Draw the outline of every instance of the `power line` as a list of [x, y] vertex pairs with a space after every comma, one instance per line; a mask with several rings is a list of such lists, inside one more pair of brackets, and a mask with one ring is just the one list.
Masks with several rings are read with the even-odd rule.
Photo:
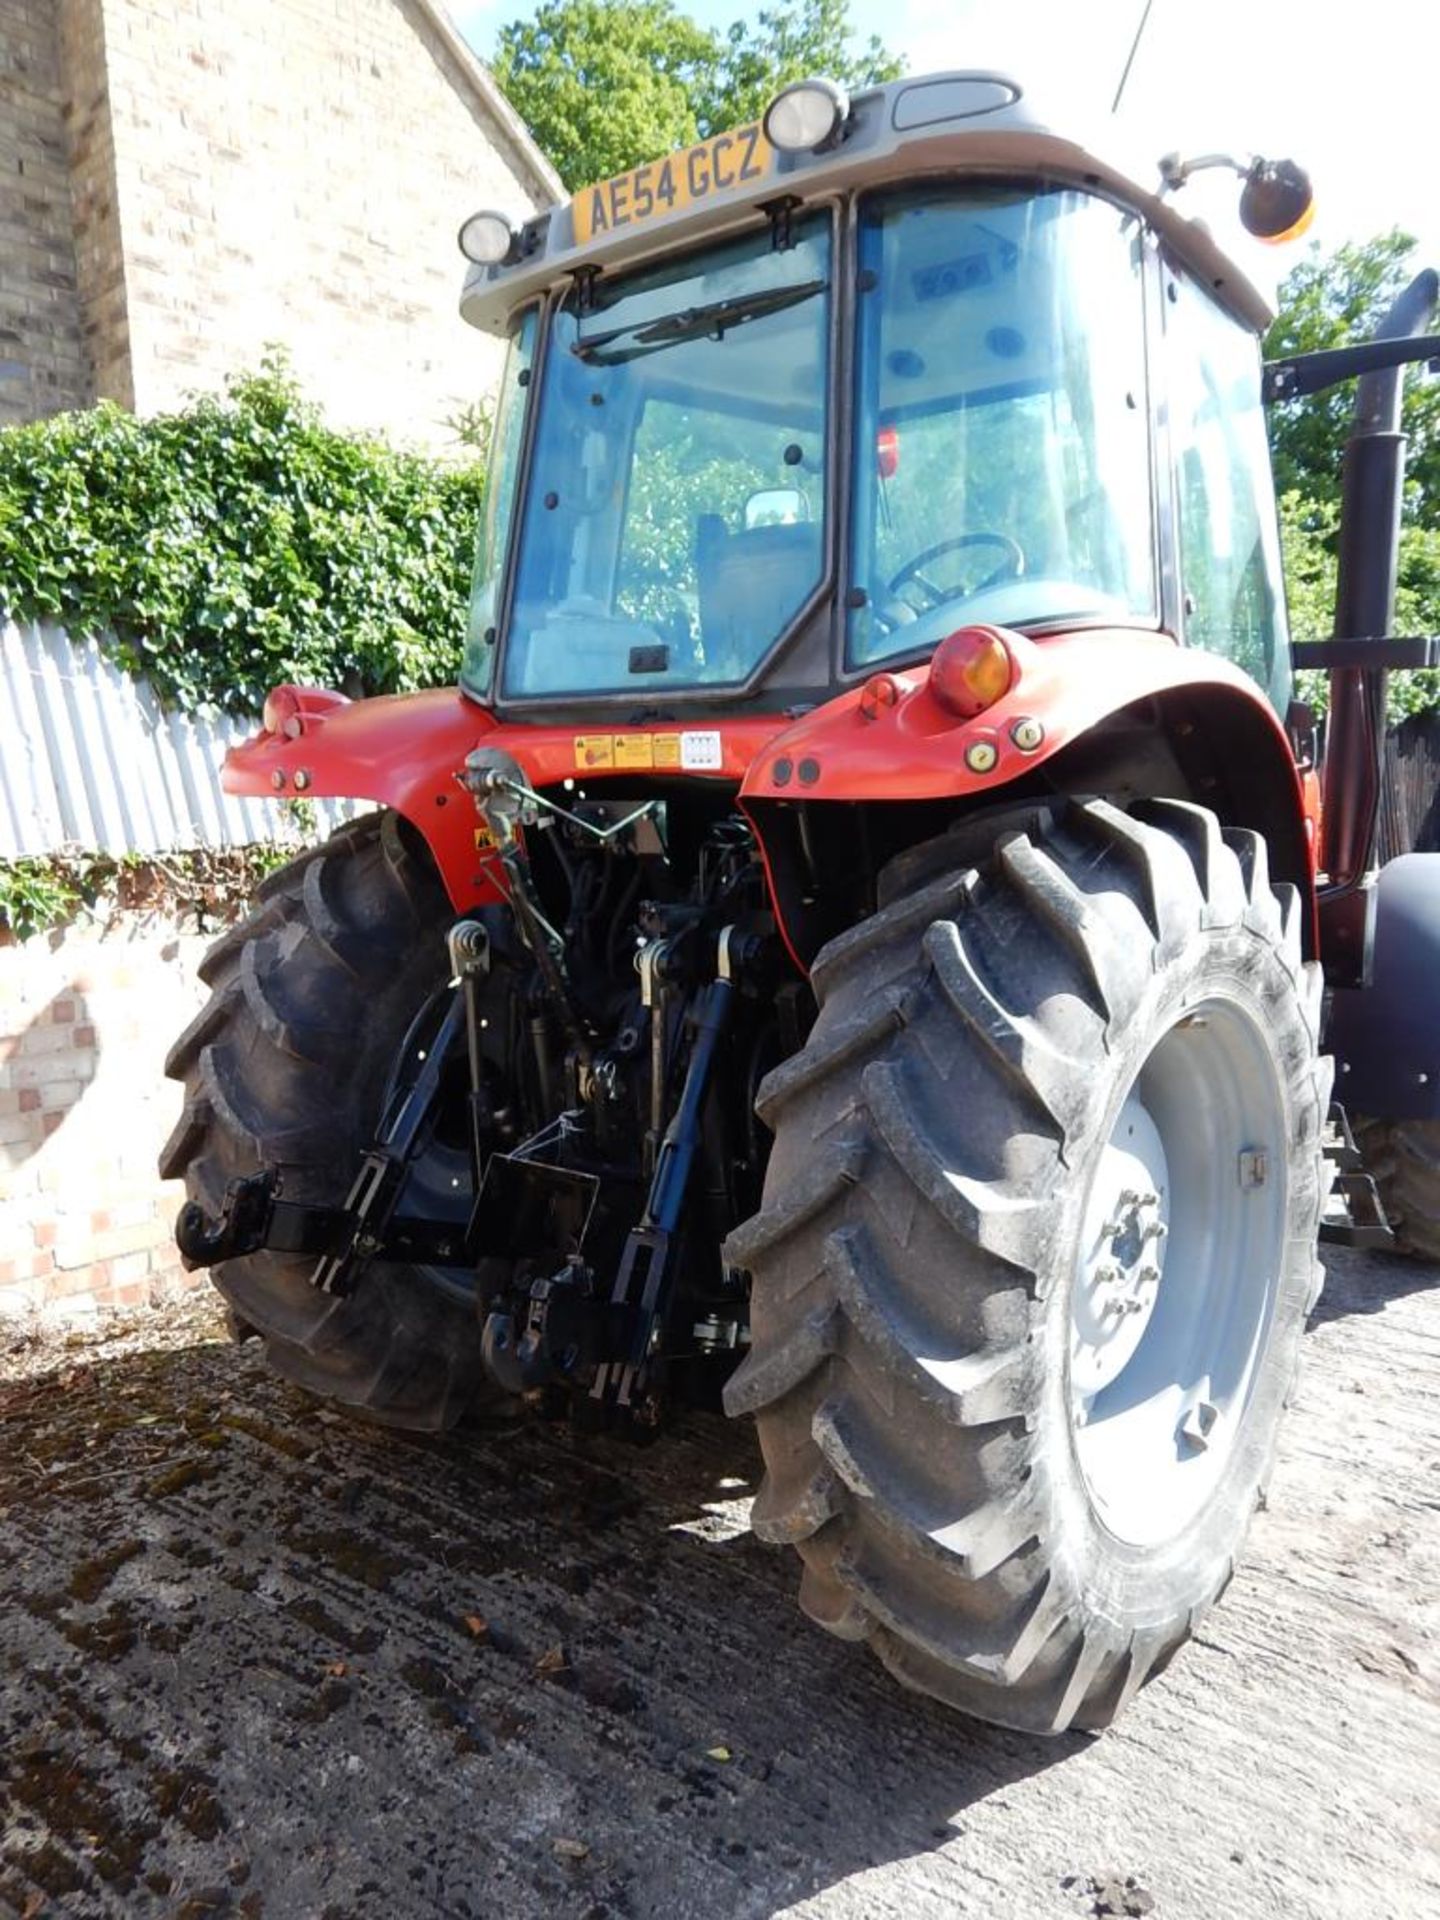
[[1111, 108], [1112, 116], [1117, 112], [1143, 35], [1151, 12], [1153, 0], [1145, 0], [1141, 14], [1117, 88]]

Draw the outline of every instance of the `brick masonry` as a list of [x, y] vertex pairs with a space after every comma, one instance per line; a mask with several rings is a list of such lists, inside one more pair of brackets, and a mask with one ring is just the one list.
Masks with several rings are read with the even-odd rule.
[[1, 932], [0, 981], [0, 1328], [81, 1322], [109, 1309], [158, 1301], [195, 1282], [180, 1269], [171, 1230], [183, 1193], [179, 1183], [158, 1180], [156, 1157], [179, 1111], [179, 1088], [163, 1076], [164, 1053], [203, 999], [195, 967], [211, 939], [165, 919], [130, 915], [107, 926], [82, 924], [17, 945]]
[[91, 392], [91, 375], [82, 335], [72, 217], [57, 0], [0, 0], [0, 427], [85, 403]]
[[163, 411], [257, 363], [267, 345], [284, 346], [303, 385], [334, 423], [440, 448], [454, 442], [447, 423], [491, 389], [499, 349], [459, 321], [459, 221], [483, 204], [527, 212], [551, 199], [555, 184], [533, 147], [494, 105], [432, 0], [0, 0], [0, 235], [26, 266], [19, 290], [0, 305], [0, 358], [20, 370], [0, 383], [0, 423], [107, 395], [142, 412]]

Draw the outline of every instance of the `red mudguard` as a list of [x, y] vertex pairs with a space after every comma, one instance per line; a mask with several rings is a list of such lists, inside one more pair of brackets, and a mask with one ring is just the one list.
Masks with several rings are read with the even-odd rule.
[[[1104, 629], [1036, 641], [1005, 634], [1017, 667], [1009, 692], [974, 720], [959, 719], [932, 695], [927, 665], [877, 675], [796, 719], [771, 714], [625, 727], [604, 720], [573, 724], [505, 723], [454, 689], [349, 702], [337, 694], [281, 687], [267, 701], [265, 728], [226, 759], [226, 790], [255, 797], [345, 796], [392, 806], [414, 824], [428, 842], [457, 911], [497, 896], [483, 858], [489, 841], [457, 776], [470, 750], [483, 741], [511, 755], [535, 787], [550, 787], [569, 779], [589, 789], [607, 780], [696, 779], [738, 788], [740, 801], [913, 801], [994, 795], [1120, 709], [1176, 689], [1210, 688], [1270, 748], [1290, 819], [1313, 827], [1314, 794], [1304, 792], [1285, 734], [1254, 682], [1212, 654], [1182, 649], [1162, 634]], [[970, 755], [978, 742], [994, 752]]]

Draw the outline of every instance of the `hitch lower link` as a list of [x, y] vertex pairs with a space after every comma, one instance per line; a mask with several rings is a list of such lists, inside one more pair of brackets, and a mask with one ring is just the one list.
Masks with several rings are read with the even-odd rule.
[[[214, 1220], [193, 1200], [182, 1207], [176, 1223], [176, 1243], [186, 1269], [210, 1267], [263, 1249], [318, 1257], [309, 1284], [336, 1297], [352, 1294], [367, 1264], [375, 1258], [449, 1264], [466, 1255], [468, 1234], [454, 1224], [398, 1215], [397, 1205], [449, 1058], [464, 1033], [475, 1030], [474, 1005], [479, 978], [489, 969], [489, 938], [481, 922], [461, 920], [449, 931], [448, 944], [455, 991], [438, 1030], [426, 1049], [418, 1073], [393, 1096], [375, 1143], [365, 1154], [342, 1206], [332, 1207], [285, 1199], [282, 1168], [270, 1167], [230, 1183]], [[479, 1158], [478, 1119], [472, 1123], [472, 1157]]]

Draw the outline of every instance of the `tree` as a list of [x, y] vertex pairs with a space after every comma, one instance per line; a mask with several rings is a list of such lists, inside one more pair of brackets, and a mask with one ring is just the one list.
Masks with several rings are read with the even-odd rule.
[[492, 66], [495, 78], [567, 185], [574, 187], [620, 172], [646, 158], [694, 141], [698, 136], [696, 101], [712, 98], [720, 52], [716, 37], [679, 12], [671, 0], [547, 0], [532, 18], [503, 27]]
[[796, 0], [790, 4], [759, 11], [755, 24], [737, 20], [727, 31], [717, 90], [700, 131], [711, 132], [759, 118], [771, 98], [783, 86], [806, 76], [824, 75], [854, 90], [899, 77], [904, 64], [873, 34], [858, 52], [850, 52], [852, 34], [848, 0]]
[[[1343, 448], [1350, 429], [1355, 383], [1346, 382], [1327, 393], [1273, 408], [1270, 415], [1271, 441], [1281, 514], [1292, 628], [1297, 638], [1326, 638], [1331, 634]], [[1415, 274], [1415, 241], [1394, 229], [1367, 242], [1344, 244], [1328, 257], [1315, 252], [1290, 272], [1281, 288], [1278, 314], [1265, 342], [1266, 358], [1275, 359], [1369, 339], [1393, 300]], [[1440, 632], [1440, 383], [1412, 371], [1405, 379], [1401, 421], [1409, 441], [1396, 608], [1397, 632]], [[1390, 683], [1391, 717], [1436, 704], [1437, 676], [1413, 673], [1395, 676]]]
[[[1266, 358], [1274, 359], [1369, 339], [1396, 295], [1413, 278], [1415, 240], [1397, 229], [1365, 243], [1343, 245], [1327, 258], [1316, 252], [1291, 271], [1281, 287], [1278, 315], [1265, 341]], [[1355, 383], [1345, 382], [1327, 393], [1272, 409], [1271, 438], [1278, 492], [1296, 492], [1307, 506], [1340, 502], [1342, 453], [1349, 430]], [[1440, 531], [1440, 384], [1412, 372], [1405, 380], [1402, 423], [1408, 437], [1406, 527]], [[1334, 547], [1334, 526], [1327, 533], [1327, 545]]]
[[787, 0], [760, 13], [754, 25], [739, 20], [723, 35], [702, 27], [666, 0], [545, 0], [533, 17], [502, 28], [492, 66], [497, 81], [567, 185], [575, 187], [610, 175], [732, 125], [756, 118], [777, 88], [808, 73], [824, 73], [854, 88], [897, 76], [902, 66], [874, 37], [853, 53], [848, 0]]

